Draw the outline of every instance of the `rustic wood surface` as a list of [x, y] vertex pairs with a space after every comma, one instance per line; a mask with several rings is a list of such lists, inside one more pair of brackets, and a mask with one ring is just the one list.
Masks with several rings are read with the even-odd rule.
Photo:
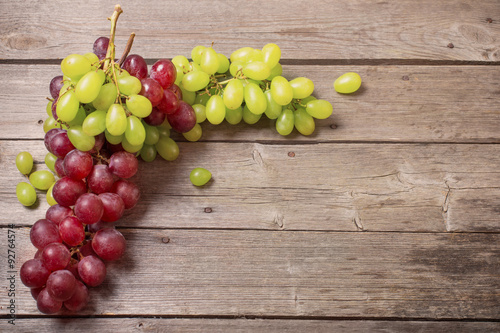
[[[89, 53], [96, 38], [109, 33], [108, 20], [116, 1], [22, 1], [0, 0], [0, 169], [0, 280], [0, 331], [31, 332], [116, 332], [118, 327], [124, 332], [333, 332], [500, 332], [500, 71], [500, 7], [497, 0], [479, 1], [295, 1], [123, 1], [117, 36], [119, 53], [131, 32], [137, 33], [132, 52], [143, 55], [151, 65], [157, 58], [187, 55], [195, 45], [211, 45], [227, 55], [241, 46], [261, 47], [270, 41], [281, 45], [285, 77], [307, 76], [315, 82], [315, 96], [331, 101], [335, 109], [331, 118], [317, 122], [316, 133], [308, 138], [295, 133], [287, 137], [278, 136], [271, 121], [262, 120], [256, 125], [205, 125], [201, 142], [190, 143], [177, 136], [182, 155], [174, 162], [142, 163], [135, 180], [141, 189], [141, 201], [117, 223], [129, 245], [123, 260], [108, 265], [108, 276], [103, 286], [91, 289], [92, 302], [79, 314], [40, 315], [28, 289], [16, 280], [16, 326], [9, 325], [7, 256], [9, 224], [16, 225], [16, 271], [36, 252], [29, 239], [29, 228], [47, 209], [43, 191], [38, 193], [39, 202], [32, 208], [21, 207], [15, 196], [15, 185], [24, 178], [15, 168], [14, 158], [22, 149], [33, 153], [37, 169], [44, 169], [43, 124], [49, 79], [59, 74], [59, 60], [71, 53]], [[338, 95], [331, 86], [336, 77], [348, 71], [358, 72], [364, 80], [361, 89], [353, 95]], [[203, 188], [192, 187], [187, 178], [191, 169], [200, 165], [212, 171], [213, 180]]]

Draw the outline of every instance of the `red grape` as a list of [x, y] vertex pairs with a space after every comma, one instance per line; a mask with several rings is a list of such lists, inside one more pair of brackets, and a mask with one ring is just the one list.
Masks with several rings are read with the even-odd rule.
[[60, 237], [57, 225], [45, 219], [41, 219], [35, 222], [30, 231], [30, 239], [32, 243], [37, 249], [42, 250], [50, 243], [61, 243], [62, 241]]
[[102, 260], [96, 257], [91, 255], [84, 258], [79, 262], [78, 269], [79, 274], [83, 282], [87, 285], [93, 287], [100, 285], [104, 280], [106, 276], [106, 267]]
[[167, 118], [169, 123], [174, 130], [180, 133], [184, 133], [190, 131], [196, 124], [196, 115], [192, 107], [187, 103], [183, 101], [179, 101], [179, 105], [176, 112], [171, 114], [167, 114]]
[[[94, 251], [92, 247], [91, 240], [87, 242], [85, 244], [79, 248], [79, 251], [82, 256], [85, 257], [93, 255], [93, 256], [97, 256]], [[97, 223], [89, 226], [89, 232], [93, 232], [90, 230], [91, 226], [92, 228], [96, 225], [100, 225], [102, 223], [100, 222]]]
[[59, 226], [60, 223], [67, 217], [73, 215], [73, 211], [71, 208], [62, 206], [58, 204], [57, 204], [48, 208], [46, 212], [46, 219], [54, 223]]
[[92, 169], [93, 165], [93, 161], [92, 157], [90, 153], [81, 151], [77, 149], [74, 149], [67, 154], [64, 159], [63, 163], [65, 175], [75, 179], [82, 179], [88, 176]]
[[66, 155], [68, 153], [75, 148], [69, 139], [66, 131], [62, 131], [52, 136], [49, 142], [49, 151], [53, 153], [56, 156], [60, 158], [64, 158]]
[[[115, 228], [114, 223], [112, 222], [106, 222], [101, 220], [101, 221], [98, 222], [94, 224], [90, 225], [87, 226], [88, 230], [88, 232], [93, 233], [95, 233], [100, 230], [106, 228]], [[86, 244], [86, 245], [90, 245], [91, 241]], [[95, 254], [92, 249], [92, 254], [96, 255]], [[90, 254], [86, 254], [85, 256], [89, 255]], [[82, 250], [83, 247], [79, 249]]]
[[65, 301], [69, 299], [74, 294], [76, 285], [76, 279], [74, 275], [68, 270], [63, 269], [52, 272], [47, 281], [46, 285], [46, 289], [51, 297], [57, 301]]
[[163, 89], [161, 85], [155, 80], [149, 77], [141, 80], [142, 87], [140, 93], [140, 95], [142, 95], [149, 99], [153, 107], [158, 105], [160, 102], [163, 96]]
[[125, 251], [126, 245], [126, 241], [122, 234], [118, 230], [110, 228], [106, 228], [98, 231], [94, 236], [92, 242], [92, 246], [95, 252], [98, 256], [104, 260], [109, 261], [113, 261], [118, 259], [122, 256]]
[[157, 107], [159, 111], [168, 115], [168, 114], [172, 114], [176, 112], [179, 106], [179, 100], [176, 94], [172, 91], [168, 89], [167, 89], [165, 90], [164, 90], [162, 98], [160, 102]]
[[127, 71], [131, 76], [134, 76], [140, 80], [146, 78], [148, 73], [147, 64], [143, 57], [139, 55], [132, 54], [132, 55], [127, 56], [121, 67]]
[[182, 91], [178, 85], [174, 83], [168, 89], [174, 92], [177, 96], [179, 100], [182, 100], [183, 94], [182, 96]]
[[37, 299], [37, 298], [40, 293], [44, 288], [45, 287], [40, 287], [36, 288], [31, 288], [30, 291], [32, 296], [36, 301]]
[[73, 206], [77, 200], [82, 194], [86, 193], [87, 189], [85, 184], [82, 180], [78, 180], [65, 176], [57, 181], [54, 185], [52, 192], [54, 198], [58, 204], [66, 207]]
[[164, 121], [166, 117], [166, 114], [160, 111], [157, 107], [153, 107], [152, 112], [146, 117], [142, 119], [149, 125], [153, 126], [157, 126], [161, 125]]
[[159, 59], [151, 68], [150, 77], [155, 80], [165, 89], [169, 88], [175, 82], [177, 73], [175, 66], [170, 60], [166, 59]]
[[56, 271], [62, 269], [66, 267], [70, 261], [71, 257], [70, 253], [67, 247], [60, 243], [51, 243], [44, 248], [42, 252], [42, 261], [47, 269], [51, 271]]
[[58, 177], [62, 178], [62, 177], [66, 176], [65, 170], [64, 167], [64, 159], [62, 158], [57, 158], [54, 165], [54, 170]]
[[59, 228], [60, 235], [64, 243], [68, 244], [70, 246], [76, 246], [80, 244], [84, 241], [85, 237], [85, 233], [84, 226], [78, 218], [74, 216], [68, 216], [60, 223]]
[[115, 180], [113, 175], [109, 169], [107, 165], [102, 164], [94, 165], [94, 166], [91, 172], [87, 178], [87, 184], [91, 191], [97, 194], [109, 192], [112, 187]]
[[99, 60], [103, 60], [106, 56], [107, 51], [109, 43], [109, 38], [107, 37], [100, 37], [95, 40], [95, 41], [93, 45], [93, 53], [97, 55], [99, 59]]
[[124, 179], [122, 179], [115, 182], [112, 189], [112, 192], [118, 194], [122, 199], [125, 205], [125, 209], [129, 209], [134, 207], [137, 203], [140, 197], [140, 191], [138, 187], [133, 183]]
[[45, 146], [48, 151], [51, 151], [50, 146], [50, 142], [53, 136], [54, 136], [59, 133], [64, 132], [62, 129], [58, 128], [52, 128], [54, 129], [50, 129], [45, 135], [44, 138], [44, 142]]
[[125, 209], [125, 205], [122, 199], [118, 194], [114, 193], [102, 193], [98, 195], [103, 204], [104, 210], [101, 220], [105, 222], [112, 222], [116, 221], [121, 218], [123, 214]]
[[55, 300], [49, 293], [47, 289], [48, 288], [44, 288], [39, 294], [37, 298], [37, 307], [39, 311], [45, 314], [54, 314], [61, 310], [62, 304], [62, 302], [60, 301]]
[[63, 82], [63, 76], [61, 75], [54, 77], [50, 82], [49, 86], [49, 90], [52, 97], [53, 98], [55, 99], [59, 97], [59, 93], [64, 83]]
[[90, 224], [97, 223], [101, 219], [104, 210], [102, 201], [96, 194], [90, 193], [84, 193], [76, 201], [74, 209], [76, 217], [84, 224]]
[[68, 300], [64, 301], [63, 305], [69, 310], [73, 312], [77, 312], [83, 309], [87, 304], [89, 300], [89, 293], [88, 289], [82, 282], [77, 280], [76, 282], [74, 294]]
[[113, 154], [110, 159], [109, 166], [109, 170], [115, 175], [121, 178], [129, 178], [135, 175], [138, 169], [138, 161], [136, 157], [132, 154], [128, 152], [123, 151], [119, 152]]
[[23, 264], [20, 270], [20, 277], [23, 284], [30, 288], [37, 288], [42, 287], [45, 285], [48, 278], [51, 272], [48, 270], [40, 259], [30, 259]]

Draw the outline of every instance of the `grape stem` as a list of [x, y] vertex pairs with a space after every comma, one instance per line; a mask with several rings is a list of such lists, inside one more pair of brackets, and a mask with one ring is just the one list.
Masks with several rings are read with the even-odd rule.
[[124, 51], [118, 63], [119, 67], [121, 67], [121, 66], [127, 57], [130, 51], [135, 37], [135, 33], [131, 33], [131, 34], [128, 40]]
[[113, 68], [114, 66], [115, 49], [114, 40], [116, 32], [116, 26], [119, 16], [123, 11], [120, 5], [116, 4], [112, 16], [107, 19], [111, 21], [111, 29], [109, 42], [106, 55], [106, 60], [103, 66], [103, 70], [106, 71], [110, 65], [110, 63]]

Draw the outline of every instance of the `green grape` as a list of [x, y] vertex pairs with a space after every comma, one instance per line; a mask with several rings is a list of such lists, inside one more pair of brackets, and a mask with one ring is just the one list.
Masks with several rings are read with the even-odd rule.
[[225, 118], [228, 123], [232, 125], [235, 125], [241, 122], [243, 115], [243, 110], [241, 106], [235, 109], [230, 109], [226, 108], [226, 114]]
[[53, 172], [55, 172], [55, 163], [57, 159], [57, 157], [53, 154], [49, 152], [49, 153], [46, 154], [45, 159], [44, 158], [45, 163], [49, 169]]
[[186, 90], [194, 92], [202, 89], [206, 87], [210, 81], [210, 78], [208, 74], [202, 71], [191, 71], [193, 72], [186, 73], [183, 78], [182, 81], [182, 85]]
[[208, 74], [211, 75], [216, 73], [219, 67], [219, 59], [216, 52], [212, 47], [209, 47], [204, 50], [200, 59], [200, 63], [199, 63], [202, 70], [203, 71]]
[[271, 91], [269, 89], [264, 92], [264, 94], [266, 98], [267, 104], [265, 112], [266, 116], [270, 119], [277, 119], [280, 114], [281, 114], [282, 110], [282, 106], [275, 102], [273, 98], [272, 97]]
[[143, 145], [143, 143], [142, 143], [138, 145], [134, 145], [129, 142], [125, 136], [124, 136], [122, 140], [121, 144], [124, 150], [130, 153], [132, 153], [134, 154], [138, 152], [142, 149]]
[[182, 85], [178, 86], [180, 87], [182, 94], [182, 100], [191, 105], [194, 103], [196, 96], [196, 92], [186, 90]]
[[125, 138], [131, 145], [136, 146], [143, 145], [146, 135], [145, 129], [139, 118], [135, 116], [129, 116], [127, 119], [127, 127], [125, 133]]
[[108, 110], [106, 117], [106, 129], [110, 134], [115, 136], [119, 136], [124, 133], [127, 127], [127, 117], [124, 108], [119, 104], [112, 104]]
[[91, 70], [91, 63], [88, 59], [81, 55], [77, 54], [71, 54], [62, 60], [61, 65], [61, 69], [63, 74], [69, 78], [77, 80]]
[[179, 148], [176, 142], [170, 138], [168, 137], [161, 136], [159, 141], [155, 144], [155, 147], [158, 153], [164, 159], [168, 161], [173, 161], [178, 157], [179, 153]]
[[156, 128], [158, 129], [160, 138], [163, 137], [170, 137], [170, 129], [167, 128], [163, 126], [157, 126]]
[[193, 169], [190, 174], [190, 180], [194, 186], [202, 186], [209, 182], [212, 176], [211, 172], [206, 169], [197, 167]]
[[251, 79], [258, 80], [263, 80], [267, 78], [271, 73], [269, 66], [267, 66], [264, 62], [260, 61], [254, 61], [245, 65], [243, 69], [243, 74]]
[[53, 115], [52, 112], [52, 107], [53, 101], [49, 101], [46, 106], [46, 112], [48, 116], [52, 116]]
[[84, 133], [81, 126], [72, 126], [67, 130], [67, 134], [69, 139], [74, 146], [76, 148], [82, 151], [89, 151], [94, 147], [95, 143], [95, 138], [94, 136], [90, 136]]
[[118, 79], [130, 76], [129, 72], [126, 70], [119, 67], [118, 64], [115, 64], [115, 68], [114, 72], [115, 74], [117, 79]]
[[51, 187], [47, 190], [46, 197], [47, 203], [51, 206], [52, 206], [58, 203], [57, 202], [54, 198], [53, 195], [53, 188], [55, 184], [55, 183], [51, 185]]
[[151, 162], [155, 160], [157, 153], [156, 149], [154, 145], [144, 144], [142, 148], [141, 147], [140, 155], [143, 160], [147, 162]]
[[185, 139], [191, 142], [193, 142], [197, 141], [201, 138], [202, 134], [202, 129], [200, 125], [201, 124], [196, 123], [195, 125], [190, 131], [182, 133]]
[[85, 74], [78, 82], [75, 88], [75, 93], [78, 100], [82, 103], [90, 103], [98, 97], [100, 90], [104, 82], [105, 77], [104, 77], [103, 71], [99, 69], [98, 71], [91, 71]]
[[68, 122], [72, 121], [76, 117], [78, 110], [80, 106], [80, 102], [76, 96], [74, 91], [67, 91], [64, 95], [60, 96], [57, 102], [56, 111], [58, 117], [61, 121]]
[[196, 104], [200, 104], [204, 106], [206, 105], [206, 103], [210, 97], [211, 95], [208, 94], [204, 91], [202, 91], [197, 93], [196, 92], [196, 96], [194, 102], [193, 100], [193, 105]]
[[293, 111], [287, 108], [285, 108], [277, 119], [276, 122], [276, 129], [280, 135], [286, 136], [290, 134], [293, 130], [294, 126], [294, 115]]
[[242, 112], [242, 117], [244, 122], [251, 125], [256, 123], [261, 119], [262, 115], [263, 114], [255, 114], [249, 110], [247, 105], [245, 105]]
[[298, 99], [302, 99], [307, 97], [311, 95], [314, 89], [314, 83], [310, 79], [303, 77], [299, 77], [290, 81], [289, 83], [292, 88], [293, 94], [293, 98]]
[[338, 93], [347, 94], [353, 93], [357, 91], [360, 87], [362, 82], [360, 75], [354, 72], [349, 72], [342, 75], [335, 80], [334, 84], [334, 88]]
[[92, 68], [93, 69], [97, 69], [97, 68], [99, 65], [99, 59], [97, 55], [91, 52], [83, 55], [86, 58], [90, 61]]
[[168, 117], [167, 119], [166, 117], [162, 124], [159, 125], [159, 127], [165, 128], [169, 130], [172, 129], [172, 128], [168, 121]]
[[192, 107], [195, 113], [196, 117], [196, 121], [197, 123], [201, 123], [205, 121], [206, 119], [206, 109], [205, 105], [199, 104], [193, 104]]
[[250, 54], [249, 52], [247, 59], [246, 57], [246, 62], [249, 63], [258, 61], [263, 63], [264, 57], [262, 50], [258, 49], [253, 49], [253, 50]]
[[140, 95], [130, 95], [126, 100], [126, 105], [128, 110], [134, 115], [140, 118], [142, 118], [146, 117], [150, 115], [152, 111], [152, 105], [150, 101], [147, 97]]
[[140, 80], [134, 76], [125, 76], [117, 79], [117, 82], [120, 93], [128, 96], [132, 95], [136, 95], [140, 93], [142, 86]]
[[273, 79], [278, 76], [281, 76], [283, 71], [282, 69], [282, 65], [279, 63], [278, 62], [271, 70], [271, 72], [267, 80], [272, 81], [272, 79]]
[[243, 70], [244, 64], [243, 62], [239, 61], [234, 61], [233, 63], [232, 61], [229, 67], [230, 74], [234, 77], [237, 77], [238, 72], [240, 72]]
[[171, 62], [177, 67], [182, 69], [183, 71], [187, 71], [187, 70], [189, 67], [189, 61], [185, 56], [179, 55], [172, 58]]
[[147, 145], [153, 145], [157, 143], [160, 137], [160, 133], [157, 127], [153, 126], [150, 126], [144, 122], [141, 124], [143, 124], [145, 131], [145, 138], [144, 143]]
[[316, 100], [316, 97], [315, 97], [311, 95], [312, 96], [309, 96], [303, 99], [301, 99], [300, 104], [303, 104], [301, 105], [306, 106], [309, 101]]
[[286, 105], [290, 103], [293, 98], [293, 91], [287, 79], [281, 76], [278, 76], [272, 79], [271, 86], [271, 93], [273, 98], [278, 104], [282, 105]]
[[107, 141], [111, 144], [116, 145], [121, 143], [123, 139], [124, 134], [121, 134], [117, 136], [115, 136], [109, 133], [108, 130], [105, 130], [105, 137]]
[[223, 100], [226, 107], [233, 110], [241, 106], [244, 96], [244, 88], [242, 82], [238, 79], [233, 79], [228, 82], [224, 90], [223, 95]]
[[270, 43], [265, 45], [262, 49], [263, 57], [263, 61], [270, 67], [268, 68], [272, 68], [277, 65], [281, 57], [281, 51], [278, 45], [277, 45], [273, 43]]
[[36, 193], [36, 192], [33, 186], [28, 183], [24, 182], [21, 182], [17, 184], [16, 189], [16, 195], [20, 203], [24, 205], [25, 206], [31, 206], [35, 203], [37, 198]]
[[106, 127], [106, 118], [107, 112], [102, 110], [96, 110], [88, 115], [85, 119], [83, 123], [82, 128], [83, 132], [89, 136], [95, 136], [100, 134], [105, 131]]
[[57, 128], [67, 129], [67, 126], [58, 122], [52, 117], [48, 117], [44, 122], [43, 127], [44, 132], [47, 133], [50, 129]]
[[217, 95], [212, 95], [208, 101], [206, 105], [206, 118], [210, 123], [215, 125], [220, 124], [224, 120], [225, 116], [226, 108], [223, 100], [221, 96]]
[[189, 64], [189, 69], [190, 73], [192, 71], [202, 71], [201, 66], [200, 67], [199, 63], [191, 62]]
[[298, 132], [302, 134], [303, 135], [310, 135], [314, 132], [315, 128], [315, 122], [312, 116], [308, 114], [304, 108], [298, 108], [298, 109], [294, 111], [294, 125]]
[[205, 51], [206, 47], [201, 45], [198, 45], [193, 48], [191, 52], [191, 58], [194, 62], [199, 64], [201, 60], [203, 52]]
[[74, 119], [72, 120], [68, 123], [69, 127], [77, 125], [82, 125], [84, 121], [87, 116], [86, 112], [83, 106], [80, 106]]
[[221, 53], [217, 53], [218, 60], [219, 62], [219, 66], [217, 70], [217, 73], [225, 73], [228, 71], [230, 64], [228, 59], [225, 55]]
[[37, 189], [42, 190], [46, 190], [55, 182], [55, 178], [53, 173], [47, 170], [40, 170], [34, 172], [29, 176], [29, 180], [32, 185]]
[[325, 100], [311, 100], [313, 101], [309, 101], [306, 105], [306, 111], [313, 117], [319, 119], [325, 119], [329, 117], [333, 112], [333, 108], [330, 102], [329, 102]]
[[[74, 84], [68, 81], [65, 81], [59, 92], [59, 97], [60, 97], [66, 93], [68, 91], [73, 89], [76, 84]], [[68, 78], [67, 80], [69, 80]]]
[[252, 47], [243, 47], [239, 49], [238, 49], [231, 54], [230, 57], [230, 61], [233, 62], [237, 61], [246, 62], [248, 57], [254, 50]]
[[33, 167], [33, 159], [32, 155], [28, 152], [24, 151], [25, 152], [20, 152], [16, 157], [15, 164], [16, 162], [16, 166], [20, 172], [24, 175], [28, 175], [31, 171]]
[[184, 76], [184, 72], [183, 68], [181, 68], [176, 65], [174, 65], [176, 70], [176, 78], [174, 82], [174, 84], [178, 85], [178, 87], [181, 83]]
[[266, 97], [261, 89], [257, 84], [250, 82], [245, 86], [244, 93], [244, 99], [247, 107], [253, 114], [259, 115], [265, 112], [267, 105]]

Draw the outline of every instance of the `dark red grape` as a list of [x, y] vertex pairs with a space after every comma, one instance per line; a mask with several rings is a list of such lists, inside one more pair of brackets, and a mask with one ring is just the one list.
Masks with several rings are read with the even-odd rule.
[[49, 293], [46, 287], [39, 294], [37, 298], [37, 307], [39, 311], [45, 314], [54, 314], [58, 312], [59, 312], [62, 307], [62, 302], [60, 301], [55, 300]]
[[157, 107], [153, 107], [152, 112], [146, 117], [142, 119], [146, 122], [146, 124], [153, 126], [157, 126], [161, 125], [164, 121], [166, 117], [166, 114], [160, 111]]
[[69, 271], [74, 275], [77, 280], [80, 279], [78, 272], [78, 265], [79, 261], [75, 259], [72, 258], [70, 261], [70, 262], [66, 267], [65, 269]]
[[62, 206], [58, 204], [51, 206], [47, 209], [46, 214], [46, 219], [54, 223], [59, 226], [60, 223], [67, 217], [73, 215], [73, 211], [71, 208]]
[[182, 91], [179, 86], [174, 83], [168, 89], [174, 92], [177, 96], [178, 100], [182, 100], [183, 94], [182, 96]]
[[85, 233], [84, 226], [78, 218], [74, 216], [68, 216], [60, 223], [59, 228], [60, 235], [64, 243], [65, 243], [71, 246], [76, 246], [80, 244], [84, 241], [85, 237]]
[[49, 294], [54, 300], [59, 301], [65, 301], [69, 299], [74, 294], [76, 285], [76, 279], [74, 275], [69, 271], [65, 269], [61, 269], [63, 270], [58, 270], [51, 273], [47, 280], [46, 287]]
[[58, 95], [54, 100], [51, 106], [51, 110], [52, 116], [55, 120], [58, 120], [57, 110], [56, 110], [59, 97]]
[[124, 149], [121, 143], [119, 143], [115, 145], [108, 142], [107, 143], [107, 149], [112, 153], [121, 152], [119, 151], [124, 151]]
[[44, 288], [45, 287], [40, 287], [36, 288], [31, 288], [30, 291], [32, 296], [36, 301], [37, 299], [37, 298], [40, 293]]
[[110, 228], [106, 228], [98, 231], [94, 236], [92, 242], [92, 246], [96, 254], [102, 259], [108, 261], [113, 261], [118, 259], [122, 256], [125, 251], [126, 245], [126, 241], [122, 234], [118, 230]]
[[139, 55], [132, 54], [132, 55], [127, 56], [121, 67], [127, 71], [131, 76], [134, 76], [140, 80], [146, 78], [148, 73], [147, 64], [143, 57]]
[[40, 259], [30, 259], [23, 264], [20, 270], [20, 277], [23, 284], [30, 288], [39, 288], [44, 286], [51, 272], [48, 270]]
[[110, 159], [109, 166], [109, 170], [115, 175], [121, 178], [129, 178], [135, 175], [138, 169], [138, 161], [136, 157], [132, 154], [128, 152], [123, 151], [119, 152], [113, 154]]
[[63, 163], [65, 175], [70, 177], [74, 179], [82, 179], [88, 176], [92, 169], [93, 165], [93, 161], [92, 157], [90, 153], [81, 151], [77, 149], [74, 149], [67, 154], [64, 159]]
[[60, 158], [64, 158], [66, 155], [68, 153], [75, 148], [69, 139], [67, 134], [66, 131], [63, 131], [58, 133], [52, 137], [49, 143], [49, 151], [53, 153], [56, 156]]
[[103, 60], [106, 56], [107, 51], [109, 43], [109, 38], [107, 37], [100, 37], [95, 40], [95, 41], [93, 45], [93, 53], [97, 55], [99, 59], [99, 60]]
[[179, 101], [179, 105], [176, 112], [172, 114], [167, 114], [167, 119], [172, 128], [176, 131], [180, 133], [184, 133], [190, 131], [196, 124], [196, 115], [192, 107], [187, 103], [183, 101]]
[[112, 192], [118, 194], [122, 199], [125, 205], [125, 208], [128, 209], [133, 208], [137, 203], [140, 197], [140, 191], [138, 187], [133, 183], [124, 179], [122, 179], [115, 182], [112, 189]]
[[41, 219], [35, 222], [30, 231], [30, 239], [32, 243], [37, 249], [42, 250], [49, 244], [54, 243], [61, 243], [62, 241], [60, 237], [57, 225], [45, 219]]
[[[97, 256], [94, 251], [92, 247], [91, 241], [87, 241], [86, 244], [85, 244], [79, 248], [79, 251], [82, 256], [85, 257], [93, 255], [93, 256]], [[97, 225], [100, 225], [101, 223], [102, 222], [97, 222], [99, 223], [93, 224], [88, 226], [89, 230], [89, 232], [94, 232], [90, 230], [90, 229]]]
[[94, 165], [94, 166], [91, 172], [87, 178], [87, 184], [91, 191], [97, 194], [109, 192], [112, 187], [115, 180], [113, 175], [109, 169], [107, 165], [102, 164]]
[[155, 80], [165, 89], [169, 88], [175, 81], [177, 73], [175, 66], [170, 60], [166, 59], [161, 59], [151, 66], [150, 77]]
[[[93, 233], [95, 233], [100, 230], [106, 228], [115, 228], [114, 223], [112, 222], [106, 222], [101, 220], [101, 221], [91, 225], [88, 225], [87, 228], [88, 232]], [[91, 243], [88, 243], [85, 245], [89, 244]]]
[[63, 269], [67, 266], [70, 261], [71, 257], [70, 253], [67, 247], [60, 243], [51, 243], [44, 248], [42, 252], [42, 261], [46, 268], [51, 271], [55, 271]]
[[93, 287], [100, 285], [104, 280], [106, 276], [106, 267], [102, 260], [101, 260], [95, 256], [86, 256], [79, 262], [78, 269], [79, 274], [83, 282], [87, 285]]
[[91, 154], [95, 154], [99, 152], [102, 148], [105, 142], [105, 134], [103, 133], [100, 134], [94, 137], [95, 139], [95, 143], [93, 148], [88, 152]]
[[50, 82], [49, 86], [49, 90], [52, 97], [53, 98], [55, 99], [59, 97], [59, 93], [64, 84], [63, 81], [63, 77], [64, 76], [61, 75], [54, 77]]
[[179, 101], [180, 101], [177, 96], [174, 92], [168, 89], [164, 90], [163, 96], [160, 102], [157, 107], [159, 111], [168, 115], [168, 114], [172, 114], [176, 112], [179, 106]]
[[77, 218], [84, 224], [90, 224], [97, 223], [101, 219], [104, 210], [102, 201], [96, 194], [90, 193], [83, 193], [77, 200], [75, 204], [74, 211]]
[[85, 183], [81, 180], [77, 180], [66, 176], [60, 179], [54, 184], [53, 191], [53, 196], [57, 203], [60, 205], [68, 207], [74, 205], [79, 197], [87, 191]]
[[57, 176], [61, 178], [65, 176], [66, 176], [65, 170], [64, 167], [64, 159], [62, 158], [57, 158], [54, 165], [54, 170]]
[[55, 128], [51, 129], [45, 134], [44, 139], [44, 143], [47, 150], [50, 151], [50, 142], [52, 138], [52, 137], [61, 132], [65, 132], [62, 129], [58, 128]]
[[123, 214], [125, 209], [125, 205], [123, 201], [119, 195], [115, 193], [102, 193], [98, 195], [103, 204], [104, 210], [101, 220], [105, 222], [112, 222], [116, 221], [121, 218]]
[[89, 293], [88, 289], [82, 282], [77, 280], [75, 287], [75, 291], [71, 298], [63, 302], [64, 307], [73, 312], [77, 312], [83, 309], [87, 304], [89, 300]]
[[161, 85], [155, 80], [149, 77], [141, 80], [142, 87], [140, 93], [140, 95], [142, 95], [149, 99], [153, 107], [158, 105], [163, 97], [163, 89]]

